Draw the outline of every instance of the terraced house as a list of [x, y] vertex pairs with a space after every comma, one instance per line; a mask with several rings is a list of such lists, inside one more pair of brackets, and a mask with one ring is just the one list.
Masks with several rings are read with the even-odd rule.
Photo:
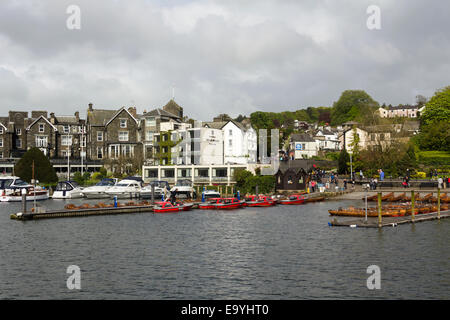
[[86, 123], [88, 135], [87, 141], [88, 145], [88, 157], [91, 159], [104, 161], [106, 166], [110, 167], [111, 171], [117, 171], [121, 165], [116, 161], [123, 161], [130, 164], [136, 160], [142, 160], [142, 145], [140, 137], [141, 130], [137, 119], [136, 108], [131, 107], [127, 109], [124, 107], [118, 110], [114, 110], [94, 109], [92, 104], [89, 104], [87, 115]]

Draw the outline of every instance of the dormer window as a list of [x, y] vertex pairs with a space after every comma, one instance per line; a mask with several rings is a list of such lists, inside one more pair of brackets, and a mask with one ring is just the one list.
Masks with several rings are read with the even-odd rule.
[[42, 123], [40, 123], [39, 126], [39, 132], [41, 132], [41, 133], [45, 131], [45, 125]]
[[[16, 130], [16, 135], [21, 135], [21, 130], [22, 129], [18, 128]], [[3, 128], [2, 129], [3, 131]]]

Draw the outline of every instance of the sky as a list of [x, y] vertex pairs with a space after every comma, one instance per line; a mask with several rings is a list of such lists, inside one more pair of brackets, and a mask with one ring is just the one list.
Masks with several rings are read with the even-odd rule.
[[[258, 111], [292, 111], [312, 106], [332, 106], [344, 90], [364, 90], [381, 104], [413, 104], [417, 95], [432, 96], [437, 89], [450, 85], [450, 1], [432, 0], [304, 0], [207, 0], [203, 1], [97, 0], [1, 0], [0, 8], [0, 116], [7, 115], [9, 110], [47, 110], [58, 115], [69, 115], [79, 110], [82, 116], [91, 102], [95, 108], [110, 109], [133, 106], [141, 113], [164, 105], [174, 96], [176, 102], [184, 108], [184, 115], [206, 122], [222, 112], [234, 117]], [[367, 11], [372, 4], [379, 8], [379, 29], [368, 28], [368, 21], [374, 23], [374, 11]], [[74, 4], [80, 9], [79, 20], [67, 9]], [[68, 28], [68, 20], [71, 24], [80, 21], [79, 28]]]

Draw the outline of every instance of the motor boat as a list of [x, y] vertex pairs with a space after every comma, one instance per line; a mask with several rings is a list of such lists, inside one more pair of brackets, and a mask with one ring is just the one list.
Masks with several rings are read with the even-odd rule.
[[235, 209], [242, 208], [243, 206], [244, 201], [239, 200], [236, 198], [220, 198], [223, 200], [218, 202], [214, 204], [214, 209], [227, 209], [227, 210], [231, 209]]
[[204, 202], [198, 204], [198, 208], [200, 209], [204, 209], [204, 210], [208, 209], [210, 210], [215, 209], [215, 205], [219, 203], [223, 202], [223, 199], [219, 197], [220, 198], [211, 198], [207, 200]]
[[280, 200], [279, 203], [283, 205], [292, 205], [303, 204], [305, 201], [305, 197], [304, 199], [303, 195], [290, 195], [288, 199]]
[[169, 182], [165, 181], [151, 181], [149, 185], [145, 186], [141, 189], [140, 196], [143, 199], [151, 199], [152, 195], [152, 186], [154, 186], [154, 193], [155, 199], [161, 199], [164, 193], [164, 189], [165, 187], [168, 192], [170, 189]]
[[86, 198], [93, 199], [109, 198], [109, 195], [105, 192], [108, 190], [112, 187], [116, 185], [118, 180], [117, 178], [111, 179], [113, 178], [106, 178], [99, 181], [96, 185], [89, 187], [83, 189], [83, 193]]
[[[29, 188], [22, 188], [26, 190], [26, 201], [37, 201], [49, 199], [49, 190], [40, 187], [36, 187], [36, 189], [33, 187]], [[8, 194], [9, 195], [4, 195], [0, 196], [0, 201], [3, 202], [18, 202], [22, 201], [22, 189], [17, 189], [13, 192]]]
[[83, 190], [83, 188], [79, 186], [76, 182], [72, 181], [61, 181], [60, 183], [59, 181], [52, 196], [53, 199], [71, 199], [80, 198], [84, 197]]
[[177, 181], [176, 185], [171, 188], [169, 192], [172, 192], [176, 190], [177, 195], [183, 195], [187, 198], [194, 198], [194, 200], [197, 196], [196, 192], [192, 186], [192, 184], [191, 180], [186, 179], [182, 179]]
[[216, 198], [220, 198], [221, 196], [219, 192], [214, 190], [206, 190], [202, 192], [202, 198], [204, 198], [206, 200]]
[[105, 193], [109, 195], [110, 198], [113, 198], [117, 196], [117, 198], [139, 198], [141, 189], [141, 184], [140, 182], [136, 180], [125, 179], [120, 181], [114, 186], [105, 191]]
[[253, 195], [255, 196], [251, 196], [248, 198], [246, 198], [246, 200], [244, 203], [245, 206], [252, 207], [266, 207], [273, 206], [276, 204], [276, 200], [272, 199], [271, 197], [265, 196], [257, 196]]
[[154, 213], [173, 213], [183, 211], [187, 211], [191, 209], [193, 205], [192, 203], [188, 204], [184, 204], [180, 202], [176, 202], [175, 205], [168, 201], [164, 201], [166, 202], [157, 202], [153, 210]]
[[18, 201], [22, 201], [22, 190], [25, 189], [26, 191], [26, 201], [44, 200], [49, 198], [49, 191], [46, 189], [39, 186], [34, 187], [34, 186], [26, 182], [19, 177], [15, 176], [4, 176], [0, 178], [0, 201], [5, 202]]

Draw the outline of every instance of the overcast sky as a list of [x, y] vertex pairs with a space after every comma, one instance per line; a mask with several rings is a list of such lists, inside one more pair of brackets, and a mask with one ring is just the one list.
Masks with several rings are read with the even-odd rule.
[[[256, 110], [271, 111], [295, 110], [312, 106], [331, 106], [345, 89], [363, 89], [380, 103], [414, 103], [416, 95], [432, 96], [435, 90], [450, 84], [450, 1], [444, 0], [340, 0], [271, 0], [174, 1], [126, 0], [69, 0], [1, 0], [0, 5], [0, 115], [7, 115], [8, 110], [47, 110], [60, 115], [72, 114], [78, 110], [84, 115], [90, 101], [98, 108], [114, 109], [123, 106], [136, 106], [139, 113], [163, 106], [172, 96], [174, 87], [176, 102], [184, 107], [185, 114], [199, 120], [208, 120], [220, 113], [248, 115]], [[66, 12], [68, 5], [78, 5], [81, 10], [81, 30], [69, 30], [65, 24], [69, 16]], [[366, 12], [368, 5], [377, 5], [381, 10], [381, 30], [368, 30], [366, 22], [370, 15]]]

